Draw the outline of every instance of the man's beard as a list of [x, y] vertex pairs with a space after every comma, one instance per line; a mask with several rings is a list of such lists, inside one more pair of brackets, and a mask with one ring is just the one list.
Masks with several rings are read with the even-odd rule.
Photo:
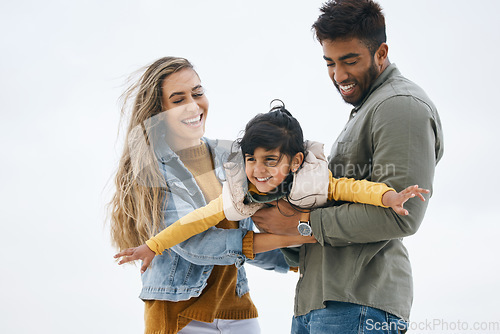
[[[374, 82], [380, 74], [372, 58], [371, 64], [367, 71], [364, 74], [363, 79], [366, 84], [359, 98], [355, 101], [350, 102], [346, 100], [342, 94], [339, 85], [334, 81], [335, 86], [341, 95], [344, 101], [345, 102], [354, 106], [355, 107], [359, 106], [362, 103], [369, 93]], [[348, 82], [353, 83], [360, 87], [358, 79], [353, 81]]]

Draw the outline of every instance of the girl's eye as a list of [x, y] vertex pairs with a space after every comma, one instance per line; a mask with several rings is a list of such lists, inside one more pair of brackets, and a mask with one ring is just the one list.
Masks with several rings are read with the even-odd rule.
[[173, 103], [176, 104], [179, 104], [183, 102], [184, 100], [185, 99], [181, 99], [177, 100], [171, 102]]
[[269, 167], [275, 167], [277, 165], [278, 161], [275, 159], [268, 159], [267, 161], [266, 159], [265, 165]]

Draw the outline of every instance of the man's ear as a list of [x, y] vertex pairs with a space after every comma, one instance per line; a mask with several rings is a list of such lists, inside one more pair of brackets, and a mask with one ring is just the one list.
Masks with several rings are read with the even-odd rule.
[[381, 68], [383, 67], [388, 57], [388, 46], [386, 43], [382, 43], [377, 50], [374, 55], [374, 59], [378, 67]]
[[291, 170], [292, 172], [296, 172], [302, 164], [302, 163], [304, 159], [304, 154], [301, 152], [299, 152], [292, 158], [291, 163]]

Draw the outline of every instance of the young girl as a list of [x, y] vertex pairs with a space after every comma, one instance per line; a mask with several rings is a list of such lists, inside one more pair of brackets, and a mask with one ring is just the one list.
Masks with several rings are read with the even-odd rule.
[[[362, 203], [391, 208], [397, 213], [403, 215], [409, 214], [402, 206], [411, 197], [418, 196], [421, 200], [425, 200], [422, 194], [429, 191], [413, 185], [398, 193], [384, 184], [344, 178], [334, 179], [327, 166], [327, 162], [323, 152], [322, 144], [311, 142], [304, 143], [301, 127], [297, 120], [282, 105], [273, 108], [269, 113], [256, 115], [246, 126], [244, 135], [238, 142], [242, 154], [233, 155], [225, 165], [227, 179], [223, 186], [222, 194], [207, 205], [188, 214], [171, 225], [139, 247], [127, 249], [115, 255], [115, 258], [124, 257], [119, 264], [139, 259], [144, 260], [140, 272], [145, 272], [155, 255], [160, 255], [165, 250], [183, 241], [216, 225], [224, 219], [239, 220], [250, 216], [265, 205], [273, 205], [279, 199], [285, 199], [293, 206], [304, 209], [321, 206], [332, 200]], [[298, 221], [299, 232], [304, 236], [304, 242], [308, 242], [311, 234], [307, 224]], [[256, 240], [253, 247], [258, 247]]]

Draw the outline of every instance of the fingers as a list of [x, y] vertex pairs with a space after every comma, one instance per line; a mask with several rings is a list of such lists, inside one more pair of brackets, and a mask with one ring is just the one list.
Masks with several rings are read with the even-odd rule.
[[133, 254], [136, 248], [128, 248], [114, 255], [114, 258], [120, 258], [118, 257], [128, 256]]
[[431, 192], [427, 189], [421, 188], [420, 189], [418, 185], [414, 185], [408, 187], [401, 192], [405, 197], [404, 197], [406, 200], [413, 197], [417, 196], [420, 200], [425, 201], [425, 199], [423, 195], [421, 194], [427, 194]]
[[396, 213], [400, 215], [405, 216], [409, 215], [409, 214], [408, 210], [404, 209], [401, 205], [400, 207], [393, 208], [393, 209]]
[[118, 263], [119, 265], [133, 261], [139, 258], [135, 256], [135, 252], [137, 248], [129, 248], [127, 249], [114, 255], [114, 258], [118, 258], [122, 257], [122, 258]]
[[152, 260], [151, 258], [145, 258], [141, 267], [141, 274], [145, 272], [149, 266]]
[[425, 201], [425, 199], [421, 193], [418, 193], [417, 196], [421, 199], [419, 200]]
[[118, 263], [119, 265], [133, 261], [137, 260], [138, 259], [140, 258], [134, 255], [131, 256], [126, 256], [121, 259]]
[[403, 208], [404, 202], [405, 204], [407, 200], [411, 198], [416, 197], [420, 198], [420, 200], [425, 201], [425, 199], [423, 195], [424, 194], [430, 193], [431, 192], [427, 189], [420, 188], [418, 185], [412, 185], [403, 190], [399, 193], [400, 199], [401, 200], [400, 204], [395, 207], [391, 206], [396, 213], [404, 216], [409, 215], [409, 212], [405, 209]]

